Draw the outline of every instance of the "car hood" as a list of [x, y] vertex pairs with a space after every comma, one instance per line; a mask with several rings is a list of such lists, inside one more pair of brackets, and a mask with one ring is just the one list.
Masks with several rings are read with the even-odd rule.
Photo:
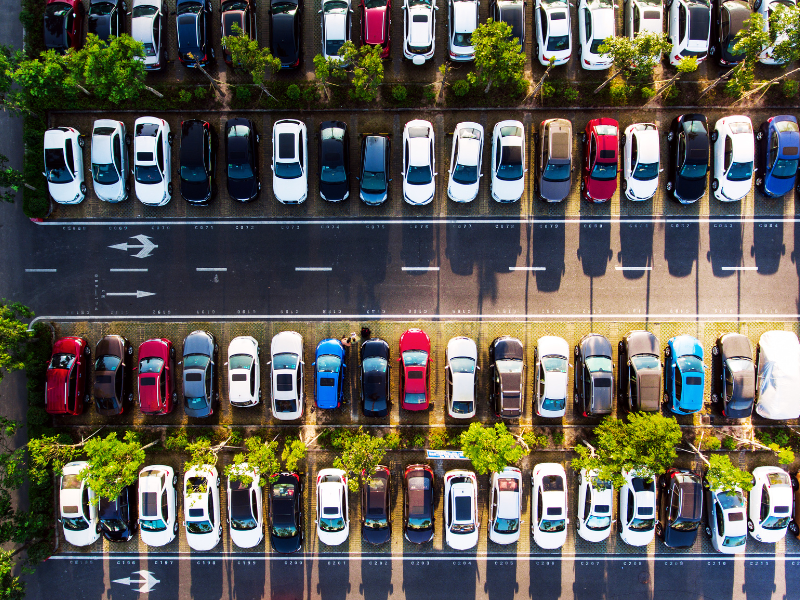
[[182, 179], [180, 186], [181, 195], [189, 202], [201, 203], [208, 201], [211, 195], [211, 185], [209, 180], [207, 179], [201, 182], [189, 182]]
[[244, 179], [235, 179], [227, 178], [227, 185], [228, 193], [235, 199], [239, 201], [248, 201], [252, 199], [257, 195], [259, 190], [258, 179], [255, 177]]
[[646, 354], [659, 356], [661, 351], [656, 337], [652, 333], [641, 331], [631, 333], [627, 339], [627, 354], [629, 358], [641, 354]]
[[691, 336], [685, 335], [676, 337], [672, 341], [672, 347], [674, 352], [675, 358], [686, 355], [694, 355], [703, 358], [703, 349], [699, 342]]
[[271, 547], [277, 552], [281, 554], [291, 554], [296, 552], [302, 547], [302, 535], [299, 534], [289, 538], [283, 538], [272, 535], [270, 535]]
[[409, 542], [417, 544], [423, 544], [432, 540], [434, 536], [434, 528], [432, 527], [427, 530], [419, 530], [408, 528], [406, 528], [405, 535]]
[[362, 537], [368, 542], [375, 545], [383, 544], [390, 540], [391, 536], [391, 528], [390, 526], [383, 529], [374, 529], [366, 526], [362, 526]]
[[[572, 182], [572, 177], [564, 181], [549, 181], [540, 176], [539, 179], [539, 193], [542, 198], [548, 201], [557, 202], [564, 200], [569, 194]], [[569, 164], [569, 161], [551, 161], [552, 163], [565, 164]]]
[[370, 44], [380, 44], [384, 42], [384, 25], [387, 12], [385, 7], [366, 9], [365, 13], [366, 23], [366, 38], [365, 43]]
[[744, 357], [752, 360], [753, 357], [751, 345], [748, 338], [740, 334], [725, 335], [722, 340], [722, 357], [723, 361], [731, 358]]
[[600, 335], [593, 335], [585, 337], [581, 342], [581, 348], [582, 352], [585, 357], [594, 356], [604, 356], [610, 358], [612, 357], [612, 348], [608, 339]]
[[344, 200], [349, 192], [349, 177], [346, 177], [346, 181], [341, 183], [329, 183], [320, 181], [319, 188], [320, 193], [324, 198], [325, 200], [332, 201], [340, 201]]
[[190, 354], [200, 354], [211, 357], [213, 353], [213, 343], [207, 334], [203, 333], [197, 333], [199, 334], [190, 335], [185, 339], [183, 352], [183, 356], [186, 356]]
[[664, 543], [671, 548], [689, 548], [694, 544], [699, 528], [692, 531], [683, 531], [677, 530], [668, 525], [664, 532]]
[[729, 200], [734, 201], [743, 199], [749, 192], [751, 188], [751, 178], [744, 181], [733, 181], [727, 180], [721, 187], [720, 192], [722, 196]]
[[501, 339], [496, 342], [494, 348], [494, 360], [515, 359], [523, 360], [523, 349], [521, 343], [515, 339]]
[[599, 180], [589, 176], [587, 179], [587, 192], [594, 200], [607, 200], [611, 198], [616, 191], [617, 183], [617, 177], [609, 180]]

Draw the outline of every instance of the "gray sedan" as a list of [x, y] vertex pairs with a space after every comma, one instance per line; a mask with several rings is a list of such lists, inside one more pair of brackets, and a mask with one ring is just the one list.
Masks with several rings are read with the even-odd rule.
[[184, 341], [183, 354], [183, 390], [185, 411], [188, 417], [207, 417], [213, 414], [213, 402], [218, 394], [215, 390], [214, 381], [216, 373], [216, 356], [218, 348], [213, 335], [208, 332], [198, 330], [189, 334]]

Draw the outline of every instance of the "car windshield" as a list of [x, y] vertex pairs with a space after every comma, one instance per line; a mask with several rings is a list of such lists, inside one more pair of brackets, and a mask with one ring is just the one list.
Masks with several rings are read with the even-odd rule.
[[751, 370], [753, 368], [753, 364], [750, 360], [746, 359], [738, 358], [733, 359], [728, 359], [726, 362], [727, 368], [733, 373], [741, 371]]
[[415, 185], [422, 185], [431, 183], [432, 179], [432, 173], [429, 165], [425, 165], [421, 166], [409, 166], [406, 177], [407, 183]]
[[563, 35], [561, 36], [551, 36], [548, 41], [547, 46], [547, 51], [551, 52], [567, 50], [569, 47], [569, 35]]
[[137, 183], [149, 184], [160, 183], [162, 179], [161, 173], [157, 166], [153, 165], [135, 165], [135, 179]]
[[52, 356], [49, 366], [50, 369], [64, 369], [69, 370], [72, 366], [75, 359], [75, 355], [71, 354], [63, 353], [57, 353]]
[[603, 163], [597, 162], [592, 169], [591, 178], [598, 180], [611, 180], [616, 178], [617, 174], [617, 163]]
[[452, 177], [455, 182], [464, 185], [475, 184], [478, 180], [478, 166], [469, 166], [460, 164], [456, 164]]
[[383, 517], [373, 517], [367, 516], [365, 518], [364, 525], [369, 528], [374, 529], [386, 529], [389, 525], [387, 518]]
[[513, 519], [497, 518], [494, 525], [494, 530], [498, 533], [514, 533], [518, 531], [520, 523], [518, 519]]
[[455, 357], [450, 360], [450, 368], [453, 373], [468, 373], [466, 374], [474, 373], [475, 369], [475, 359], [464, 357]]
[[408, 350], [403, 352], [403, 363], [407, 366], [425, 366], [426, 364], [428, 355], [427, 352], [419, 350]]
[[687, 162], [682, 166], [680, 173], [681, 177], [690, 180], [697, 180], [705, 177], [707, 169], [707, 164], [691, 163]]
[[298, 532], [297, 528], [294, 523], [289, 522], [281, 523], [273, 522], [271, 529], [272, 533], [275, 537], [282, 538], [291, 538], [296, 536]]
[[728, 536], [723, 539], [722, 546], [725, 547], [739, 547], [745, 545], [746, 541], [746, 534], [741, 536]]
[[133, 7], [132, 12], [132, 16], [134, 19], [139, 17], [152, 16], [158, 13], [158, 9], [156, 6], [150, 5], [138, 5]]
[[343, 165], [336, 165], [332, 166], [328, 165], [322, 165], [320, 177], [321, 181], [325, 183], [337, 184], [346, 182], [346, 173]]
[[386, 0], [365, 0], [365, 7], [368, 9], [372, 9], [385, 7], [387, 3]]
[[772, 170], [772, 176], [781, 179], [791, 178], [795, 176], [798, 168], [798, 159], [791, 159], [779, 158], [775, 163]]
[[207, 365], [209, 361], [209, 357], [201, 354], [191, 354], [184, 357], [184, 370], [189, 368], [193, 368], [204, 369]]
[[177, 9], [177, 14], [199, 14], [203, 8], [202, 4], [198, 3], [184, 3]]
[[381, 357], [370, 357], [363, 360], [362, 369], [363, 367], [364, 372], [372, 372], [385, 373], [387, 370], [388, 364], [387, 360]]
[[636, 517], [631, 522], [628, 526], [630, 530], [641, 531], [648, 531], [654, 528], [654, 519], [644, 519]]
[[207, 402], [206, 398], [202, 397], [185, 397], [185, 401], [186, 407], [192, 410], [201, 410], [207, 408]]
[[274, 370], [293, 370], [297, 368], [298, 359], [298, 355], [291, 353], [281, 353], [274, 356], [272, 365]]
[[280, 2], [271, 5], [270, 9], [273, 14], [277, 14], [292, 13], [297, 10], [297, 4], [284, 2]]
[[568, 364], [567, 359], [559, 356], [546, 356], [542, 358], [542, 364], [546, 372], [556, 372], [565, 373], [567, 372]]
[[205, 170], [202, 166], [191, 166], [181, 165], [180, 170], [180, 176], [184, 181], [193, 182], [201, 182], [206, 181], [207, 177]]
[[632, 358], [631, 361], [636, 369], [639, 370], [643, 369], [660, 368], [660, 361], [659, 357], [652, 355], [637, 355]]
[[752, 177], [753, 169], [753, 161], [748, 162], [733, 162], [727, 174], [727, 178], [732, 181], [743, 181], [748, 180]]
[[679, 519], [671, 524], [671, 527], [676, 530], [683, 531], [693, 531], [697, 529], [700, 525], [700, 521], [695, 521]]
[[726, 490], [717, 494], [717, 499], [719, 502], [721, 507], [726, 510], [729, 509], [740, 508], [744, 507], [744, 498], [741, 491]]
[[187, 532], [193, 534], [202, 534], [211, 533], [213, 530], [213, 525], [207, 520], [202, 521], [187, 521], [186, 526]]
[[703, 365], [699, 358], [695, 356], [682, 356], [677, 359], [677, 365], [682, 373], [692, 372], [701, 373], [703, 372]]
[[237, 163], [228, 163], [228, 175], [229, 179], [242, 180], [250, 179], [254, 177], [254, 173], [250, 164], [245, 161]]
[[506, 181], [512, 181], [520, 179], [523, 174], [522, 155], [521, 146], [503, 146], [502, 150], [500, 163], [497, 169], [497, 178]]
[[556, 164], [549, 162], [544, 170], [543, 177], [546, 181], [557, 182], [566, 181], [570, 179], [571, 171], [570, 163]]
[[45, 149], [45, 168], [48, 182], [58, 184], [71, 182], [73, 177], [66, 165], [63, 148]]
[[[84, 517], [80, 516], [76, 516], [74, 517], [62, 517], [62, 523], [65, 529], [73, 531], [81, 531], [85, 530], [89, 528], [89, 524]], [[78, 508], [76, 507], [69, 507], [72, 508]]]
[[472, 46], [471, 38], [472, 34], [470, 33], [464, 33], [456, 32], [453, 37], [452, 44], [456, 47], [468, 47]]
[[90, 7], [89, 14], [102, 16], [109, 15], [112, 13], [114, 6], [110, 3], [103, 2], [99, 3], [91, 4]]
[[319, 520], [319, 526], [322, 531], [331, 532], [335, 532], [342, 531], [345, 527], [345, 520], [341, 517], [321, 517]]
[[141, 529], [147, 531], [154, 532], [158, 532], [163, 531], [167, 529], [167, 525], [163, 520], [159, 518], [160, 519], [142, 519], [140, 522]]
[[585, 359], [586, 365], [590, 372], [594, 373], [603, 372], [612, 372], [613, 366], [611, 359], [603, 356], [590, 356]]
[[645, 181], [652, 180], [658, 177], [659, 171], [659, 165], [658, 161], [653, 163], [638, 163], [633, 171], [632, 176], [635, 180]]
[[110, 532], [120, 532], [125, 531], [126, 527], [125, 522], [118, 518], [105, 518], [101, 517], [100, 520], [106, 530]]
[[247, 354], [239, 354], [232, 356], [229, 360], [229, 369], [234, 369], [251, 370], [254, 364], [253, 357]]
[[119, 176], [113, 163], [101, 164], [92, 163], [92, 172], [93, 178], [97, 183], [105, 185], [110, 185], [119, 181]]
[[143, 359], [139, 363], [139, 374], [154, 373], [160, 373], [164, 365], [164, 360], [159, 358], [152, 357]]
[[121, 360], [117, 357], [112, 355], [102, 355], [96, 359], [95, 364], [95, 371], [115, 371], [120, 364]]
[[588, 529], [595, 530], [604, 530], [611, 525], [611, 515], [604, 516], [592, 515], [587, 518], [585, 525]]
[[293, 179], [301, 177], [303, 173], [302, 168], [299, 162], [275, 162], [275, 173], [278, 178], [285, 179]]
[[338, 372], [342, 360], [338, 357], [333, 355], [322, 355], [317, 360], [317, 368], [318, 372], [330, 373], [334, 373]]
[[782, 516], [770, 515], [761, 524], [763, 528], [771, 530], [778, 530], [786, 528], [788, 525], [790, 518], [789, 516]]
[[508, 359], [504, 360], [499, 360], [495, 363], [495, 367], [499, 373], [504, 374], [521, 373], [523, 369], [523, 363], [521, 360]]
[[373, 171], [364, 171], [362, 176], [361, 187], [364, 192], [371, 193], [380, 193], [386, 191], [386, 182], [385, 173]]
[[565, 530], [566, 525], [566, 521], [563, 519], [542, 519], [539, 524], [539, 530], [546, 532], [560, 532]]

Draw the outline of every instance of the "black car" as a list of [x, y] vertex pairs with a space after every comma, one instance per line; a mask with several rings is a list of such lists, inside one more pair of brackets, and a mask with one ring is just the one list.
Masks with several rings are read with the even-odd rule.
[[137, 530], [137, 500], [138, 496], [136, 483], [123, 488], [119, 496], [113, 501], [100, 497], [98, 509], [99, 529], [105, 539], [111, 542], [127, 542], [134, 536]]
[[227, 175], [227, 190], [230, 197], [242, 202], [251, 201], [257, 197], [261, 188], [258, 171], [258, 145], [260, 138], [252, 121], [244, 118], [234, 118], [227, 121], [225, 127], [225, 140]]
[[[254, 4], [254, 0], [226, 0], [222, 2], [220, 10], [221, 16], [221, 38], [234, 35], [234, 24], [241, 30], [241, 35], [254, 40], [257, 39], [256, 26], [256, 10]], [[233, 66], [231, 53], [223, 44], [223, 57], [226, 65]]]
[[180, 191], [183, 198], [189, 203], [203, 205], [209, 203], [212, 197], [214, 188], [215, 154], [215, 141], [213, 137], [213, 131], [209, 122], [194, 119], [181, 122], [180, 170]]
[[372, 544], [378, 545], [389, 541], [391, 537], [391, 480], [389, 468], [378, 464], [369, 477], [365, 477], [361, 487], [361, 494], [362, 508], [361, 512], [362, 532], [363, 539]]
[[350, 180], [349, 157], [350, 148], [349, 135], [346, 123], [339, 121], [325, 121], [320, 124], [318, 137], [319, 145], [318, 155], [319, 159], [320, 195], [322, 199], [333, 202], [339, 202], [349, 197], [349, 184]]
[[178, 56], [181, 63], [187, 66], [193, 67], [197, 64], [204, 67], [208, 65], [210, 61], [214, 56], [214, 52], [211, 42], [210, 25], [211, 27], [211, 0], [177, 0], [176, 17], [178, 45]]
[[281, 69], [297, 69], [300, 64], [300, 44], [302, 37], [301, 31], [302, 13], [302, 7], [301, 0], [270, 0], [270, 20], [271, 42], [270, 49], [273, 55], [281, 60]]
[[678, 202], [686, 204], [695, 202], [704, 196], [706, 188], [706, 176], [709, 165], [709, 138], [706, 116], [699, 114], [686, 114], [676, 117], [673, 121], [667, 137], [668, 142], [669, 168], [666, 188], [675, 198]]
[[388, 199], [388, 187], [390, 168], [390, 141], [387, 136], [379, 135], [367, 135], [362, 138], [361, 147], [361, 173], [359, 178], [359, 194], [362, 201], [369, 205], [380, 205]]
[[495, 21], [501, 21], [506, 23], [512, 28], [512, 38], [518, 38], [520, 45], [520, 51], [524, 53], [525, 49], [525, 2], [522, 0], [491, 0], [490, 4], [489, 13], [490, 17]]
[[403, 526], [405, 538], [411, 543], [420, 544], [429, 542], [433, 539], [435, 518], [434, 511], [434, 491], [435, 477], [431, 468], [427, 465], [417, 464], [406, 467], [404, 475], [404, 485]]
[[490, 394], [490, 401], [493, 405], [495, 414], [501, 417], [518, 417], [522, 415], [524, 408], [524, 350], [522, 342], [518, 339], [510, 336], [502, 336], [494, 339], [489, 348], [489, 372], [491, 381]]
[[98, 342], [95, 352], [94, 379], [93, 394], [98, 414], [105, 416], [114, 416], [123, 413], [124, 402], [133, 403], [133, 394], [130, 379], [130, 369], [127, 360], [133, 355], [133, 349], [129, 342], [123, 337], [118, 335], [106, 335]]
[[93, 34], [102, 40], [107, 41], [110, 36], [118, 36], [124, 31], [126, 4], [117, 0], [91, 0], [88, 13], [88, 33]]
[[183, 384], [184, 406], [186, 415], [190, 417], [207, 417], [213, 415], [213, 402], [217, 399], [218, 393], [215, 389], [217, 346], [213, 334], [200, 330], [192, 332], [185, 338], [183, 348]]
[[651, 332], [640, 330], [629, 331], [619, 343], [618, 348], [618, 397], [620, 401], [626, 401], [624, 405], [627, 410], [633, 412], [654, 412], [659, 411], [662, 397], [662, 367], [660, 357], [660, 348], [658, 340]]
[[379, 338], [371, 338], [361, 344], [361, 391], [363, 412], [365, 416], [374, 417], [384, 417], [389, 414], [390, 349], [387, 342]]
[[709, 49], [709, 55], [717, 57], [719, 64], [726, 67], [733, 66], [742, 61], [745, 56], [744, 52], [740, 53], [734, 53], [734, 47], [737, 42], [736, 36], [745, 26], [745, 22], [752, 16], [748, 3], [743, 0], [730, 0], [726, 1], [716, 0], [714, 4], [714, 28]]
[[722, 401], [722, 411], [724, 416], [735, 419], [741, 419], [751, 416], [754, 402], [756, 383], [756, 369], [753, 360], [753, 353], [750, 341], [746, 336], [736, 333], [727, 333], [718, 338], [712, 349], [712, 358], [714, 370], [719, 376], [712, 382], [711, 399], [713, 403]]
[[269, 504], [270, 542], [273, 550], [282, 554], [289, 554], [297, 552], [302, 546], [303, 540], [303, 491], [304, 487], [301, 477], [296, 473], [283, 472], [277, 475], [276, 479], [270, 483]]
[[613, 377], [612, 347], [607, 337], [598, 334], [592, 333], [584, 336], [574, 350], [575, 357], [574, 370], [574, 397], [577, 411], [584, 416], [598, 416], [610, 414], [612, 409], [614, 384]]
[[689, 548], [693, 546], [702, 518], [702, 510], [703, 500], [701, 475], [692, 471], [670, 468], [666, 473], [660, 476], [659, 481], [660, 490], [658, 507], [658, 517], [655, 528], [656, 534], [661, 538], [665, 545], [671, 548]]

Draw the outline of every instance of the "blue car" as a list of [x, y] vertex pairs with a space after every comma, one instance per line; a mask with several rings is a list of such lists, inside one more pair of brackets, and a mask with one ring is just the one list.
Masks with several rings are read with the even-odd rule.
[[703, 349], [699, 341], [694, 337], [687, 335], [681, 335], [670, 339], [665, 350], [665, 379], [666, 391], [671, 411], [677, 414], [691, 414], [700, 411], [703, 405], [704, 381]]
[[760, 192], [766, 196], [775, 198], [780, 197], [791, 191], [795, 185], [796, 176], [800, 151], [800, 132], [796, 118], [789, 115], [777, 115], [763, 123], [756, 134], [758, 170], [755, 183]]
[[337, 339], [329, 338], [322, 341], [317, 345], [314, 364], [315, 372], [315, 397], [317, 407], [321, 409], [337, 409], [344, 403], [344, 384], [346, 371], [345, 356], [345, 350], [341, 342]]

